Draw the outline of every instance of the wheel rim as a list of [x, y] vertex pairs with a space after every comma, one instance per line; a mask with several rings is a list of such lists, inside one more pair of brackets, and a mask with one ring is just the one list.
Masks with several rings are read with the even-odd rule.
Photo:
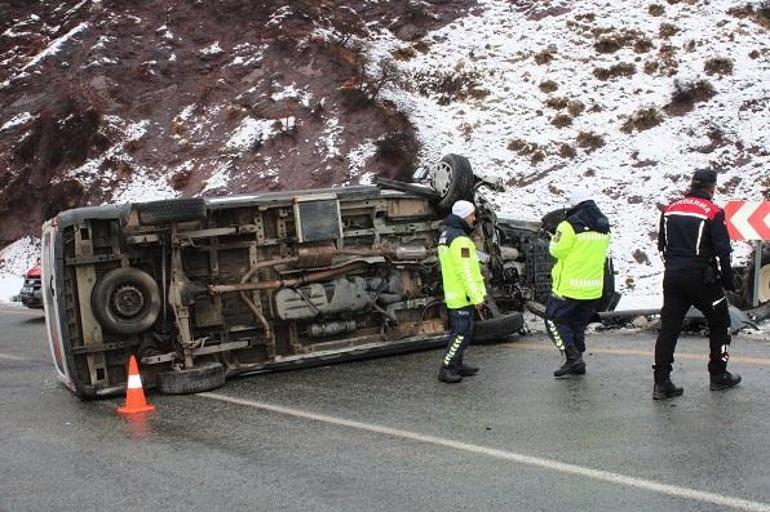
[[770, 300], [770, 263], [760, 268], [758, 299], [761, 304]]
[[443, 197], [445, 197], [449, 191], [452, 175], [452, 169], [450, 165], [444, 161], [440, 161], [436, 166], [433, 173], [432, 184], [433, 189]]
[[118, 288], [112, 296], [111, 305], [116, 314], [124, 318], [131, 318], [137, 316], [143, 310], [145, 302], [144, 296], [141, 291], [136, 286], [130, 285], [125, 285]]

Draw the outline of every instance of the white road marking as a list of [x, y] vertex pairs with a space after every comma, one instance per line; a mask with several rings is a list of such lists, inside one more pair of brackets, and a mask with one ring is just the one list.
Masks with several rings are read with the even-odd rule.
[[306, 419], [419, 442], [487, 456], [573, 475], [644, 490], [675, 497], [753, 512], [770, 512], [770, 504], [762, 503], [679, 486], [671, 485], [582, 466], [555, 461], [443, 438], [325, 415], [282, 406], [222, 395], [217, 393], [198, 393], [202, 397]]
[[5, 359], [19, 361], [31, 361], [30, 359], [23, 357], [15, 356], [7, 354], [4, 354], [0, 353], [0, 359]]

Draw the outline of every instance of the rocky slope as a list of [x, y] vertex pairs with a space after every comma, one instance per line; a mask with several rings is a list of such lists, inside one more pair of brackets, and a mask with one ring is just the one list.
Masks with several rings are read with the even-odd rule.
[[410, 121], [391, 104], [378, 99], [381, 85], [363, 54], [367, 41], [382, 30], [406, 39], [415, 39], [465, 13], [466, 2], [458, 0], [429, 3], [346, 1], [144, 1], [73, 0], [60, 2], [0, 2], [0, 248], [24, 235], [35, 235], [42, 221], [62, 209], [85, 205], [189, 195], [304, 188], [346, 183], [366, 171], [398, 176], [410, 171], [418, 147]]
[[[712, 165], [720, 171], [719, 199], [770, 199], [770, 6], [767, 1], [667, 0], [608, 2], [601, 0], [356, 1], [252, 2], [237, 0], [171, 2], [86, 0], [78, 2], [0, 2], [0, 63], [0, 246], [35, 232], [41, 220], [68, 206], [161, 197], [317, 186], [365, 181], [372, 172], [402, 177], [452, 151], [467, 155], [481, 175], [505, 180], [508, 190], [494, 199], [507, 216], [535, 218], [564, 203], [566, 192], [579, 183], [588, 186], [615, 224], [614, 252], [625, 293], [641, 295], [658, 292], [661, 266], [653, 248], [659, 207], [682, 192], [694, 168]], [[748, 255], [748, 247], [736, 245], [738, 260]], [[28, 240], [4, 252], [17, 254]]]

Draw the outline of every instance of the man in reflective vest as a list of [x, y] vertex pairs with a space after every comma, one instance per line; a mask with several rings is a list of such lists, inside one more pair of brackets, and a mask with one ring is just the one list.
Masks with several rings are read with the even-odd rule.
[[723, 289], [735, 290], [731, 263], [731, 247], [723, 210], [712, 202], [717, 179], [716, 171], [702, 168], [694, 173], [689, 192], [682, 198], [668, 206], [661, 215], [658, 247], [663, 256], [665, 268], [663, 282], [664, 303], [661, 313], [661, 329], [656, 343], [655, 354], [653, 399], [658, 400], [683, 395], [683, 388], [674, 385], [670, 379], [676, 344], [687, 311], [694, 306], [703, 313], [709, 325], [710, 359], [708, 366], [711, 390], [721, 390], [734, 387], [742, 378], [727, 371], [728, 349], [731, 339], [729, 331], [730, 321], [728, 305]]
[[566, 359], [562, 366], [553, 373], [556, 378], [571, 374], [580, 375], [585, 374], [585, 363], [581, 356], [585, 349], [585, 331], [603, 293], [605, 262], [611, 239], [609, 222], [585, 189], [579, 188], [569, 195], [570, 208], [566, 213], [566, 219], [559, 224], [550, 242], [549, 251], [557, 261], [552, 270], [552, 292], [547, 304], [545, 315], [545, 324], [547, 332], [558, 349], [565, 355]]
[[438, 253], [441, 269], [445, 300], [448, 310], [451, 329], [450, 339], [438, 377], [441, 382], [456, 383], [477, 373], [478, 369], [463, 363], [463, 356], [467, 346], [471, 343], [474, 330], [474, 319], [475, 309], [485, 302], [486, 290], [475, 245], [470, 237], [475, 221], [475, 206], [468, 201], [460, 200], [453, 205], [451, 214], [447, 217], [444, 230], [440, 235]]

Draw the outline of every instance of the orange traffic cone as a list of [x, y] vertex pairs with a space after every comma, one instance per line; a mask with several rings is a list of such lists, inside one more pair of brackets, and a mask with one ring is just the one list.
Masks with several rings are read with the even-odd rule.
[[123, 414], [133, 414], [137, 413], [150, 412], [155, 410], [154, 406], [146, 402], [141, 379], [138, 368], [135, 356], [131, 354], [129, 362], [128, 380], [126, 394], [126, 402], [124, 406], [117, 409], [118, 413]]

